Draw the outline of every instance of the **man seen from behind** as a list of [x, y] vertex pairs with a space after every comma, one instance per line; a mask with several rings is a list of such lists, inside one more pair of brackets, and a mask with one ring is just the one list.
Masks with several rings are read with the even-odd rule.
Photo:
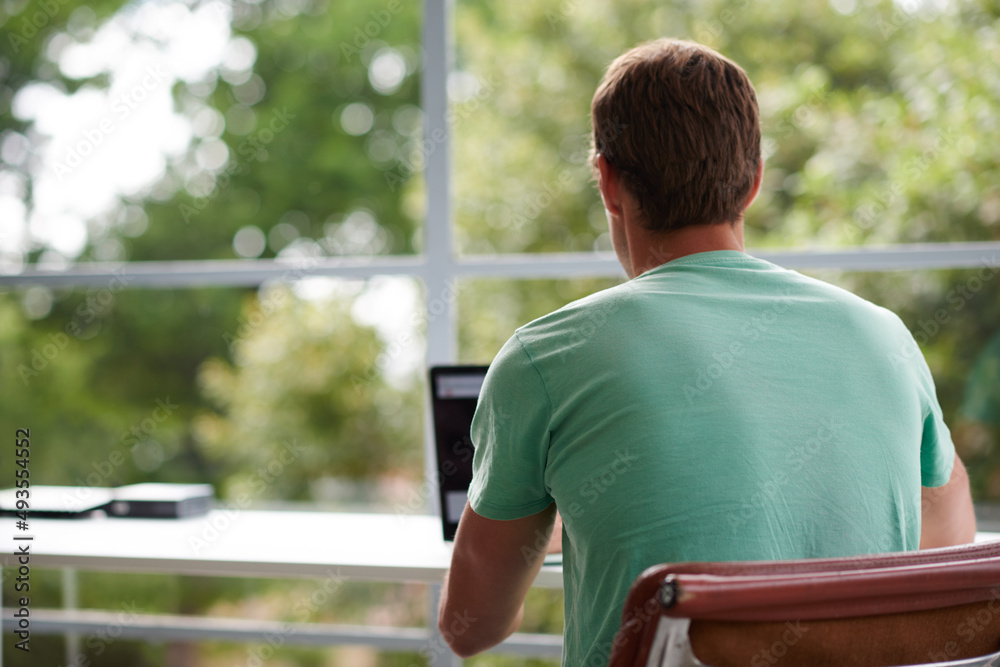
[[[561, 516], [565, 601], [564, 666], [606, 665], [629, 586], [643, 569], [663, 562], [811, 558], [908, 550], [970, 542], [976, 530], [967, 479], [941, 415], [931, 374], [912, 336], [895, 314], [830, 285], [745, 254], [742, 216], [760, 190], [763, 170], [756, 94], [742, 68], [719, 54], [696, 43], [665, 39], [639, 45], [612, 62], [592, 101], [593, 163], [617, 256], [631, 280], [577, 301], [518, 329], [492, 362], [474, 419], [475, 471], [441, 605], [440, 625], [456, 654], [468, 656], [501, 642], [520, 625], [525, 594], [537, 574], [557, 510]], [[459, 633], [447, 631], [454, 615], [475, 619]]]

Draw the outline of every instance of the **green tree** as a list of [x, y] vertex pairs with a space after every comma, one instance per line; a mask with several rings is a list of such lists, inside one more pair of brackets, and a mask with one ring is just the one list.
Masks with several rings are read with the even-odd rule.
[[203, 392], [219, 406], [219, 412], [204, 412], [195, 421], [196, 434], [207, 456], [222, 467], [226, 496], [308, 500], [316, 497], [309, 487], [326, 478], [369, 479], [390, 472], [412, 477], [419, 475], [421, 459], [419, 393], [394, 391], [374, 369], [382, 347], [373, 331], [352, 323], [348, 303], [338, 299], [319, 304], [300, 300], [284, 287], [273, 287], [259, 300], [248, 300], [244, 324], [233, 341], [233, 363], [218, 357], [203, 362], [199, 378]]

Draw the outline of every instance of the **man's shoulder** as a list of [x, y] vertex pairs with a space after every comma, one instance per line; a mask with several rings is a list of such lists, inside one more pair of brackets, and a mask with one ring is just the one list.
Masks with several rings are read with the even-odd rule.
[[552, 335], [559, 331], [575, 331], [582, 327], [606, 322], [626, 308], [634, 288], [630, 281], [591, 294], [571, 302], [518, 328], [516, 334], [522, 342]]
[[514, 336], [532, 360], [537, 360], [549, 353], [558, 352], [561, 358], [570, 352], [581, 352], [620, 347], [623, 341], [634, 340], [636, 331], [657, 327], [664, 332], [698, 331], [710, 321], [718, 323], [720, 316], [731, 323], [766, 315], [773, 309], [766, 305], [773, 301], [775, 312], [796, 314], [791, 318], [783, 317], [781, 321], [794, 328], [825, 323], [832, 329], [848, 330], [869, 340], [884, 337], [897, 347], [909, 345], [910, 334], [898, 316], [891, 311], [843, 288], [813, 277], [747, 256], [738, 265], [707, 272], [685, 265], [679, 271], [659, 270], [576, 300], [517, 329]]
[[802, 298], [803, 300], [820, 299], [828, 303], [840, 304], [844, 309], [884, 320], [902, 324], [894, 312], [844, 288], [822, 280], [788, 269], [789, 281], [788, 294]]

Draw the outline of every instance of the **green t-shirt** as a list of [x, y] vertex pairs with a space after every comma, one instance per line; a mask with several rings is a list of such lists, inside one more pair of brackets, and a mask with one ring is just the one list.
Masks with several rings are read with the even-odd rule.
[[690, 255], [659, 266], [626, 283], [576, 301], [517, 330], [490, 366], [473, 423], [474, 477], [468, 497], [475, 512], [490, 519], [509, 520], [529, 516], [556, 502], [564, 521], [563, 554], [565, 602], [564, 665], [606, 665], [628, 587], [645, 567], [666, 562], [825, 557], [916, 549], [919, 543], [921, 486], [940, 486], [948, 481], [955, 452], [939, 408], [931, 375], [910, 333], [893, 313], [833, 286], [734, 250]]

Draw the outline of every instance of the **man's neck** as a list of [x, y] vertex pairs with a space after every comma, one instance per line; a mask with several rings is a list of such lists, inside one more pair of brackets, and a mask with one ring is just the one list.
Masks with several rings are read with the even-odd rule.
[[724, 250], [744, 251], [743, 222], [742, 219], [735, 222], [693, 226], [665, 233], [654, 233], [640, 227], [632, 227], [629, 231], [629, 241], [628, 246], [633, 277], [665, 263], [685, 256], [704, 252]]

